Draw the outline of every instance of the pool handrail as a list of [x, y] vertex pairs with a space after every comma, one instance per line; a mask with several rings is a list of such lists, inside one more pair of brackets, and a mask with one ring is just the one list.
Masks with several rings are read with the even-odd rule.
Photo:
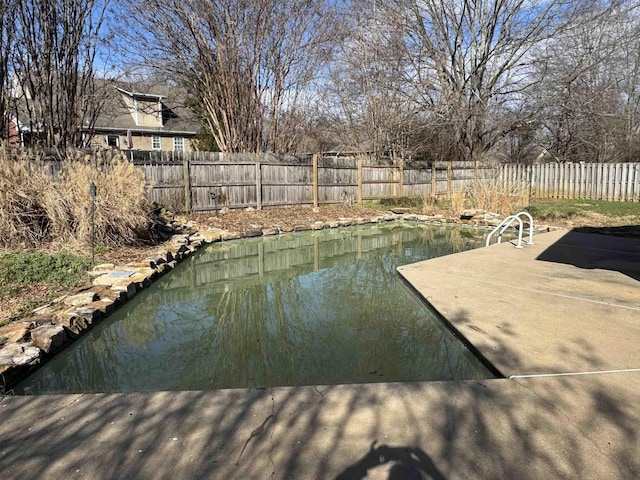
[[503, 233], [514, 221], [518, 221], [518, 241], [514, 248], [522, 248], [523, 222], [520, 216], [524, 216], [528, 217], [529, 223], [529, 238], [528, 245], [533, 245], [533, 218], [527, 211], [521, 211], [516, 214], [508, 216], [500, 222], [500, 224], [493, 229], [487, 237], [485, 244], [486, 247], [490, 245], [491, 238], [495, 233], [499, 231], [497, 239], [497, 244], [501, 244], [501, 238]]

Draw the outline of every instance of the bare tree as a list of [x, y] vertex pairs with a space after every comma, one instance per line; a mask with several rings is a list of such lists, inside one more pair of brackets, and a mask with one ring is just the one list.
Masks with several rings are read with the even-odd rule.
[[440, 125], [449, 131], [462, 157], [478, 161], [510, 132], [532, 120], [513, 113], [518, 111], [524, 93], [532, 84], [530, 60], [532, 49], [541, 42], [555, 35], [571, 18], [579, 3], [574, 0], [551, 0], [543, 2], [524, 0], [394, 0], [387, 3], [386, 18], [395, 20], [405, 33], [404, 47], [412, 64], [406, 73], [411, 82], [409, 90], [424, 110], [440, 118]]
[[95, 102], [100, 99], [94, 96], [94, 64], [101, 37], [101, 29], [109, 0], [27, 0], [15, 2], [15, 36], [11, 54], [13, 73], [22, 90], [22, 97], [16, 105], [22, 115], [26, 112], [30, 129], [45, 146], [62, 148], [83, 145], [83, 130], [91, 129], [91, 122], [95, 117]]
[[289, 149], [291, 144], [282, 128], [283, 113], [294, 111], [307, 94], [306, 88], [319, 67], [329, 56], [336, 6], [329, 1], [295, 0], [285, 2], [274, 0], [188, 0], [181, 1], [150, 0], [136, 0], [122, 5], [129, 21], [123, 31], [124, 36], [133, 40], [136, 50], [129, 57], [150, 68], [166, 72], [185, 85], [199, 100], [208, 128], [220, 150], [225, 152], [246, 151], [281, 151]]
[[406, 158], [417, 153], [421, 146], [416, 141], [424, 128], [425, 116], [417, 113], [417, 104], [405, 90], [407, 62], [403, 47], [403, 30], [390, 24], [379, 1], [353, 0], [346, 18], [347, 33], [334, 57], [323, 94], [323, 114], [332, 118], [341, 147], [370, 153], [375, 156], [386, 155]]
[[638, 3], [627, 1], [617, 8], [611, 8], [606, 4], [583, 14], [559, 36], [546, 44], [536, 56], [535, 70], [536, 86], [531, 91], [532, 97], [539, 105], [544, 128], [541, 132], [544, 136], [541, 140], [547, 152], [558, 161], [576, 161], [605, 162], [633, 156], [633, 151], [638, 149], [640, 85], [639, 81], [640, 61], [640, 26], [637, 16]]
[[9, 137], [9, 110], [10, 80], [9, 57], [13, 43], [12, 39], [13, 33], [13, 15], [14, 9], [13, 0], [0, 0], [0, 140], [4, 139]]

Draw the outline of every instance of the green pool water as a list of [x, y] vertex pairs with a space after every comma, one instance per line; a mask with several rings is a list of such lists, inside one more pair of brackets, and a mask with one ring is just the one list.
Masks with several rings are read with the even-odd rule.
[[486, 232], [471, 229], [396, 223], [301, 233], [213, 244], [199, 252], [141, 293], [22, 382], [15, 391], [25, 394], [219, 389], [281, 386], [490, 378], [491, 374], [398, 277], [397, 266], [482, 246]]

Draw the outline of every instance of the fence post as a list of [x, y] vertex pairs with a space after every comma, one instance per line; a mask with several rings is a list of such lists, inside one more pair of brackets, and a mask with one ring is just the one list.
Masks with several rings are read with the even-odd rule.
[[404, 164], [403, 159], [401, 156], [399, 159], [399, 196], [402, 197], [404, 196], [403, 188], [404, 184]]
[[451, 199], [452, 193], [452, 167], [451, 162], [447, 162], [447, 195], [449, 199]]
[[256, 209], [261, 211], [262, 207], [262, 188], [261, 169], [261, 165], [260, 161], [256, 161], [255, 166], [255, 170], [256, 192]]
[[363, 162], [362, 155], [358, 155], [357, 158], [357, 200], [358, 204], [362, 204], [363, 202], [362, 176], [362, 172]]
[[391, 168], [392, 174], [392, 179], [393, 197], [398, 197], [398, 167], [394, 158], [393, 164]]
[[313, 169], [312, 176], [313, 204], [314, 208], [318, 206], [318, 154], [313, 154], [312, 159], [312, 165]]
[[478, 160], [475, 160], [474, 163], [474, 182], [473, 186], [474, 188], [474, 192], [477, 192], [478, 188]]
[[184, 184], [185, 212], [190, 215], [192, 207], [191, 196], [192, 192], [191, 188], [190, 165], [189, 157], [187, 155], [183, 155], [183, 174]]
[[437, 196], [436, 187], [437, 189], [436, 182], [436, 172], [437, 170], [435, 161], [433, 161], [431, 165], [431, 197], [434, 198]]

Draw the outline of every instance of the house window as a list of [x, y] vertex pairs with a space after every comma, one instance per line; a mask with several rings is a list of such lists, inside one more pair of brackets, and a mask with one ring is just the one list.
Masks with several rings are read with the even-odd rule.
[[174, 137], [174, 151], [183, 152], [185, 151], [185, 148], [184, 137]]
[[118, 148], [119, 146], [119, 136], [117, 135], [108, 135], [107, 134], [106, 139], [107, 146], [112, 147]]
[[160, 150], [161, 148], [161, 141], [160, 136], [157, 136], [153, 135], [151, 141], [151, 145], [153, 150]]

